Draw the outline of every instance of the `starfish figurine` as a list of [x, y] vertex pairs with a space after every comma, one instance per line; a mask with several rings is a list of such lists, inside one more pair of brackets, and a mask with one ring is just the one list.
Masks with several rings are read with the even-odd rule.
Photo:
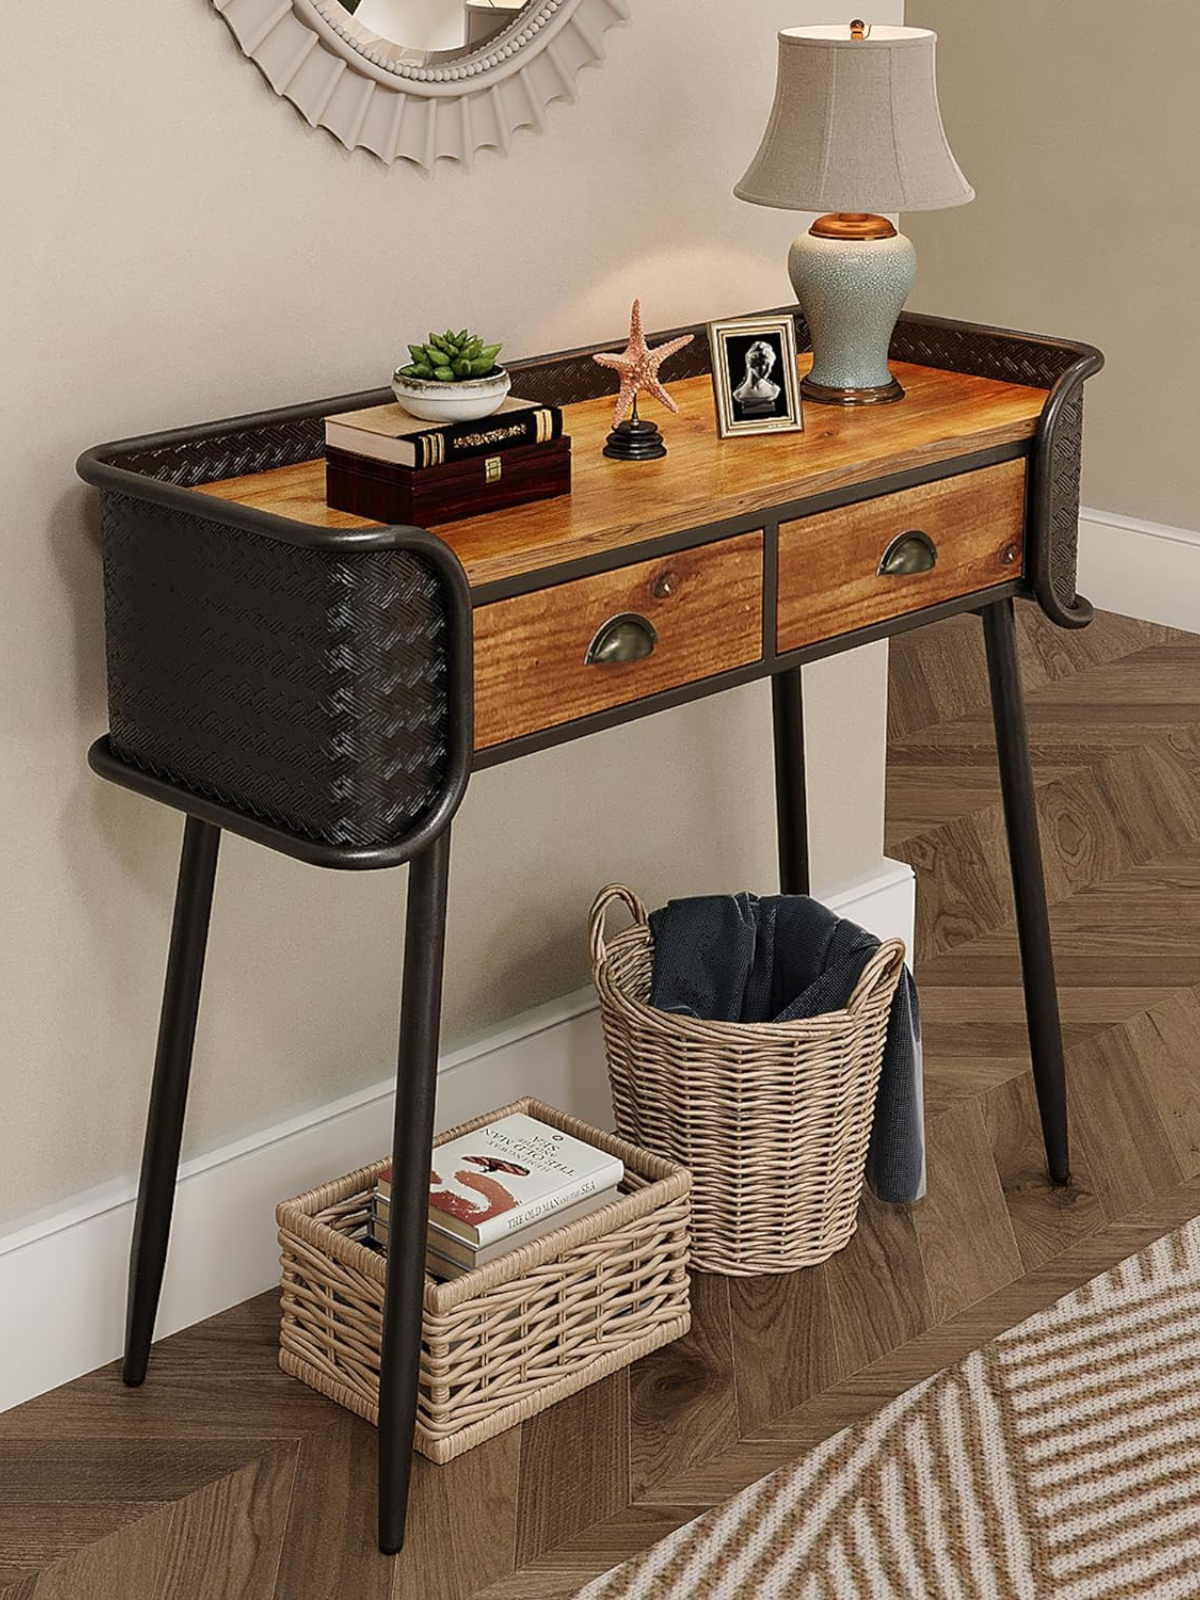
[[614, 426], [618, 425], [631, 413], [637, 418], [637, 395], [644, 390], [663, 404], [673, 413], [678, 413], [679, 407], [658, 379], [659, 368], [665, 360], [691, 342], [693, 335], [688, 334], [651, 350], [644, 337], [640, 300], [635, 300], [632, 307], [629, 343], [623, 353], [596, 354], [593, 359], [599, 364], [616, 370], [620, 375], [620, 390], [614, 413]]

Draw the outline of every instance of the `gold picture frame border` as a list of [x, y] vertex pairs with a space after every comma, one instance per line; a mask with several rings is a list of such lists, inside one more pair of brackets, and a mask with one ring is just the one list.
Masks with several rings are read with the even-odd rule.
[[[794, 321], [788, 316], [759, 316], [724, 319], [707, 323], [711, 361], [718, 436], [723, 439], [782, 432], [804, 432], [804, 425]], [[788, 403], [787, 415], [779, 418], [738, 421], [734, 415], [733, 386], [727, 358], [727, 343], [730, 338], [766, 333], [781, 338], [784, 355], [783, 381]]]

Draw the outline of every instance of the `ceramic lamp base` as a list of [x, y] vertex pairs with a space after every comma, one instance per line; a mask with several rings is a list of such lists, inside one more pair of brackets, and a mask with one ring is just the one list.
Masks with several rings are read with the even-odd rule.
[[793, 287], [811, 333], [815, 363], [800, 387], [805, 397], [814, 402], [847, 405], [880, 404], [902, 399], [904, 391], [888, 367], [888, 352], [894, 327], [916, 277], [916, 253], [911, 241], [901, 234], [878, 238], [856, 239], [820, 237], [807, 233], [794, 240], [789, 256], [789, 270]]
[[849, 405], [866, 405], [893, 402], [904, 398], [905, 390], [894, 377], [887, 384], [871, 387], [840, 388], [826, 386], [813, 381], [810, 374], [801, 381], [801, 390], [804, 397], [819, 403]]

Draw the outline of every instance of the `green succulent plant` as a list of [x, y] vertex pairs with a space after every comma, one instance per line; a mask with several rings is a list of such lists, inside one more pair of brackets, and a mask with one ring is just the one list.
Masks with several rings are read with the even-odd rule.
[[424, 344], [409, 343], [408, 348], [412, 357], [411, 363], [397, 369], [397, 376], [449, 383], [488, 376], [497, 370], [496, 358], [502, 346], [498, 344], [487, 345], [467, 328], [456, 334], [448, 329], [444, 334], [432, 333]]

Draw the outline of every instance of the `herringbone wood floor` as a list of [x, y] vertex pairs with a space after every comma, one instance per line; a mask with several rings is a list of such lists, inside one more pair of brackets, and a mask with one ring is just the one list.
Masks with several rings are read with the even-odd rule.
[[393, 1562], [374, 1552], [373, 1434], [275, 1369], [275, 1298], [267, 1295], [159, 1345], [148, 1386], [130, 1394], [108, 1368], [0, 1418], [0, 1595], [9, 1600], [468, 1600], [525, 1600], [568, 1595], [584, 1581], [1200, 1211], [1200, 639], [1106, 616], [1077, 636], [1060, 634], [1024, 610], [1023, 649], [1073, 1094], [1074, 1186], [1053, 1192], [1044, 1180], [1027, 1056], [978, 622], [966, 618], [899, 640], [893, 648], [889, 852], [912, 861], [920, 877], [919, 975], [926, 1020], [929, 1079], [930, 1195], [910, 1212], [867, 1203], [852, 1246], [820, 1269], [771, 1280], [696, 1279], [693, 1334], [444, 1469], [418, 1461], [408, 1550]]

